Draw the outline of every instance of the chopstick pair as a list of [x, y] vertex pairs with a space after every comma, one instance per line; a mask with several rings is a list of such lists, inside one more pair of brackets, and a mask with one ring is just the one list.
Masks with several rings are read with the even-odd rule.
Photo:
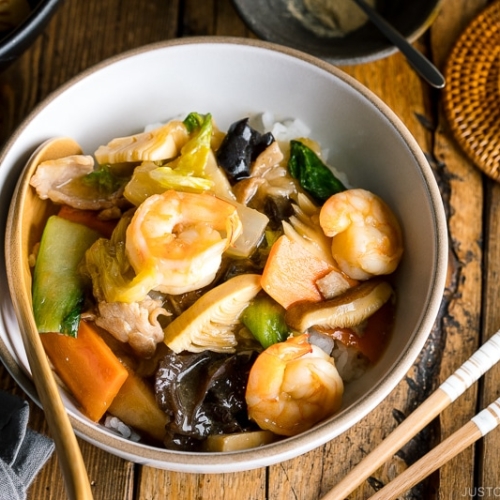
[[[500, 360], [500, 329], [450, 376], [376, 448], [372, 451], [321, 499], [324, 500], [343, 500], [400, 449], [413, 437], [469, 388], [476, 381]], [[500, 424], [500, 398], [479, 413], [460, 429], [445, 440], [371, 497], [370, 500], [394, 500], [405, 491], [415, 485]]]

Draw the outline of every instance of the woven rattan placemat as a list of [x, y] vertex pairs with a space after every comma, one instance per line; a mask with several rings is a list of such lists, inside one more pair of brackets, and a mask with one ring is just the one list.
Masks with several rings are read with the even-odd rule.
[[472, 21], [461, 35], [453, 48], [445, 68], [446, 86], [444, 90], [444, 101], [445, 111], [453, 133], [462, 148], [475, 164], [485, 173], [496, 181], [500, 181], [500, 1], [497, 0], [486, 8]]

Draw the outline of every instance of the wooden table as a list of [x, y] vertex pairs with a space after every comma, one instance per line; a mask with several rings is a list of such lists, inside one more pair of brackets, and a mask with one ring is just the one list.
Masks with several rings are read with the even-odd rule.
[[[96, 500], [181, 498], [226, 499], [319, 499], [377, 444], [443, 380], [500, 326], [498, 275], [500, 271], [500, 186], [487, 178], [466, 158], [452, 137], [442, 108], [441, 93], [421, 82], [399, 53], [380, 61], [344, 69], [385, 101], [405, 123], [431, 161], [449, 217], [450, 249], [450, 273], [441, 311], [429, 339], [418, 360], [405, 378], [379, 407], [350, 430], [331, 442], [298, 458], [273, 466], [247, 472], [218, 475], [181, 474], [135, 465], [81, 441], [82, 450]], [[209, 35], [253, 36], [239, 19], [229, 0], [151, 0], [145, 3], [134, 0], [66, 0], [43, 34], [25, 55], [0, 76], [0, 143], [4, 141], [19, 123], [45, 96], [79, 72], [110, 56], [144, 44], [180, 36]], [[475, 492], [483, 498], [500, 497], [500, 434], [497, 430], [447, 464], [437, 473], [407, 494], [406, 499], [445, 499], [472, 498]], [[500, 367], [496, 367], [478, 384], [473, 387], [352, 495], [353, 499], [366, 499], [379, 487], [469, 420], [478, 410], [499, 396]], [[471, 19], [488, 4], [488, 0], [444, 0], [441, 11], [432, 28], [416, 43], [439, 67], [443, 68], [454, 42]], [[67, 497], [55, 454], [37, 477], [29, 492], [32, 500], [61, 499]], [[43, 433], [49, 433], [42, 411], [31, 403], [31, 427]], [[0, 365], [0, 388], [26, 397], [4, 368]]]

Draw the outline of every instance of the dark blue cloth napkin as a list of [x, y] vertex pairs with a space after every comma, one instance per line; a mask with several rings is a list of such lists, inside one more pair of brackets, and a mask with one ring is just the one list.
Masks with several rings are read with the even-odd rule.
[[18, 397], [0, 390], [0, 500], [22, 500], [26, 498], [27, 489], [37, 474], [49, 458], [54, 449], [54, 444], [51, 439], [28, 428], [29, 406], [27, 402]]

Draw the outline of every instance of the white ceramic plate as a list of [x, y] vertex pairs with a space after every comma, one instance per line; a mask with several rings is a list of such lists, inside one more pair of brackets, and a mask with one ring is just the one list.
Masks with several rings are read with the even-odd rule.
[[[423, 346], [438, 312], [446, 275], [447, 243], [446, 221], [440, 195], [432, 172], [415, 140], [391, 110], [363, 86], [329, 64], [299, 52], [252, 40], [204, 37], [172, 41], [139, 49], [104, 62], [72, 80], [46, 99], [25, 120], [7, 144], [0, 157], [1, 234], [4, 234], [9, 201], [18, 177], [30, 155], [39, 144], [54, 136], [71, 136], [89, 153], [112, 138], [142, 130], [145, 125], [190, 112], [211, 113], [223, 131], [236, 119], [270, 110], [278, 119], [298, 117], [310, 127], [312, 136], [330, 151], [329, 161], [337, 168], [346, 172], [353, 185], [371, 190], [383, 197], [402, 221], [406, 250], [397, 278], [398, 306], [394, 337], [379, 363], [347, 389], [342, 409], [339, 413], [305, 433], [261, 448], [242, 452], [211, 454], [169, 451], [127, 441], [85, 418], [69, 398], [63, 395], [75, 431], [84, 439], [125, 459], [161, 468], [186, 472], [233, 472], [265, 466], [298, 456], [330, 440], [351, 427], [383, 400], [408, 371]], [[29, 369], [7, 287], [4, 253], [0, 273], [0, 354], [7, 367], [21, 387], [37, 402], [37, 396], [29, 377]]]

